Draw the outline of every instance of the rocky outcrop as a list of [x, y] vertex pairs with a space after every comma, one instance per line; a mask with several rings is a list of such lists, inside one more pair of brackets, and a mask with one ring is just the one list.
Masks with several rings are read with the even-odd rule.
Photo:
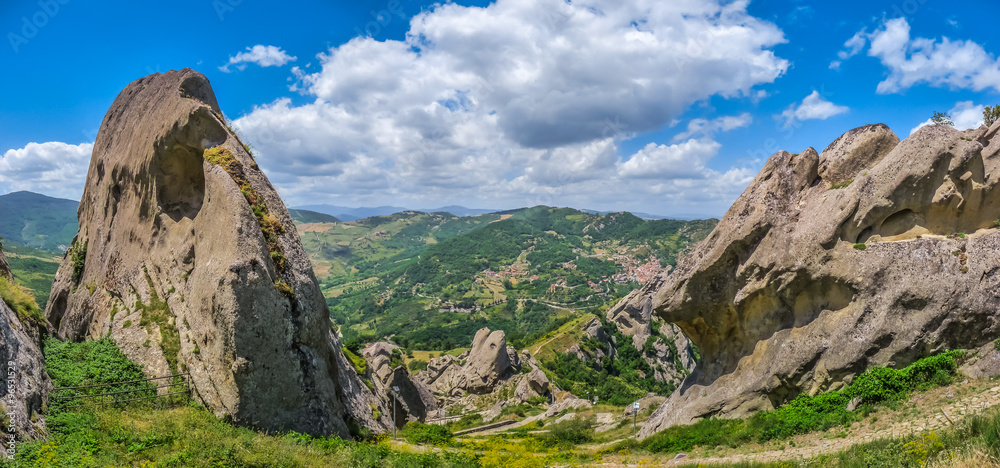
[[[40, 340], [42, 331], [41, 326], [30, 321], [22, 321], [14, 310], [4, 301], [0, 299], [0, 362], [4, 363], [5, 375], [0, 386], [0, 411], [3, 415], [2, 427], [0, 427], [5, 439], [12, 435], [18, 440], [33, 440], [46, 436], [46, 429], [44, 415], [47, 410], [49, 394], [52, 390], [52, 383], [44, 368], [44, 357], [42, 353]], [[0, 276], [9, 281], [14, 281], [5, 256], [0, 250]]]
[[376, 388], [375, 394], [383, 398], [386, 405], [395, 416], [394, 422], [397, 427], [401, 427], [411, 421], [426, 421], [427, 415], [439, 409], [431, 392], [422, 382], [414, 380], [403, 364], [400, 349], [395, 345], [385, 342], [378, 342], [367, 346], [362, 352], [362, 356], [366, 359], [373, 383]]
[[488, 421], [497, 416], [504, 407], [539, 397], [548, 397], [552, 390], [550, 382], [534, 358], [524, 351], [520, 354], [506, 344], [505, 332], [499, 330], [491, 332], [487, 327], [478, 331], [473, 340], [472, 348], [458, 357], [446, 355], [430, 360], [426, 369], [416, 374], [414, 380], [430, 389], [440, 408], [460, 407], [467, 410], [492, 408], [484, 416], [484, 420]]
[[445, 355], [430, 361], [426, 370], [419, 373], [417, 378], [438, 394], [459, 396], [465, 392], [477, 394], [491, 393], [498, 384], [520, 368], [519, 358], [515, 350], [507, 345], [504, 331], [499, 330], [491, 332], [488, 328], [478, 330], [473, 340], [471, 349], [459, 357]]
[[[654, 371], [654, 378], [659, 381], [679, 383], [694, 370], [696, 363], [695, 355], [690, 342], [678, 326], [658, 320], [654, 317], [650, 301], [646, 300], [639, 300], [639, 307], [612, 307], [606, 314], [606, 319], [613, 324], [626, 336], [631, 336], [633, 346], [642, 352], [643, 358]], [[643, 289], [635, 291], [621, 301], [622, 304], [629, 303], [637, 298], [647, 288], [659, 287], [659, 281], [655, 279]], [[647, 342], [651, 345], [651, 349], [646, 349]], [[652, 335], [653, 341], [648, 340]]]
[[943, 126], [926, 126], [898, 144], [885, 126], [870, 126], [848, 132], [820, 154], [811, 148], [799, 154], [775, 153], [713, 231], [680, 260], [675, 271], [652, 282], [616, 306], [613, 313], [635, 314], [647, 308], [680, 328], [701, 350], [703, 361], [642, 429], [641, 437], [676, 424], [711, 416], [739, 417], [781, 405], [802, 392], [812, 394], [841, 387], [871, 365], [903, 366], [938, 349], [977, 347], [1000, 335], [997, 311], [1000, 307], [1000, 159], [984, 128], [962, 132]]
[[209, 81], [200, 73], [187, 69], [143, 77], [126, 87], [111, 105], [97, 137], [79, 210], [79, 233], [58, 272], [45, 313], [57, 336], [71, 340], [93, 339], [110, 334], [121, 349], [153, 376], [189, 372], [194, 396], [219, 415], [266, 430], [293, 430], [306, 433], [349, 435], [348, 421], [382, 432], [388, 422], [372, 419], [379, 402], [348, 366], [332, 329], [326, 305], [291, 218], [279, 196], [244, 145], [227, 127]]

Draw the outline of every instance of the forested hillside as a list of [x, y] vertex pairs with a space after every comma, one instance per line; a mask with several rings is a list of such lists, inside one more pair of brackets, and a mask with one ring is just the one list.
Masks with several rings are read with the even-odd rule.
[[298, 226], [335, 319], [346, 339], [378, 340], [390, 337], [401, 346], [419, 349], [447, 350], [468, 342], [478, 328], [504, 329], [514, 346], [523, 347], [589, 309], [617, 299], [675, 263], [678, 253], [691, 243], [704, 238], [715, 225], [715, 220], [697, 221], [657, 220], [648, 222], [628, 213], [588, 214], [574, 209], [539, 207], [460, 218], [444, 213], [407, 212], [344, 223], [305, 223]]

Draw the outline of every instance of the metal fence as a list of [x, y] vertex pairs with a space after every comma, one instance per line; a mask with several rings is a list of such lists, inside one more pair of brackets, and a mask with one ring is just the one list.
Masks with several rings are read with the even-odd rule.
[[[64, 402], [69, 405], [92, 406], [114, 405], [132, 402], [163, 399], [161, 401], [169, 402], [170, 397], [176, 395], [185, 395], [190, 396], [190, 385], [188, 372], [167, 376], [136, 380], [74, 387], [56, 387], [50, 397], [53, 402]], [[116, 389], [113, 391], [100, 391], [103, 389]], [[129, 386], [136, 388], [120, 389]]]

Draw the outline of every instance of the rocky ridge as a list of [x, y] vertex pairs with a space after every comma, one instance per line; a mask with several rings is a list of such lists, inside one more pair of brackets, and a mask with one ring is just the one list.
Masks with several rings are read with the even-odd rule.
[[1000, 124], [962, 132], [946, 126], [925, 126], [901, 142], [889, 128], [880, 124], [852, 129], [820, 153], [810, 148], [797, 155], [782, 151], [772, 155], [752, 183], [728, 211], [711, 235], [692, 249], [670, 274], [656, 279], [615, 306], [613, 313], [636, 313], [646, 308], [681, 329], [702, 352], [703, 361], [641, 430], [643, 437], [670, 426], [712, 416], [739, 417], [779, 406], [802, 392], [812, 394], [841, 387], [872, 365], [902, 366], [938, 350], [975, 347], [1000, 336], [996, 312], [1000, 306], [1000, 211], [1000, 139], [995, 138]]
[[[44, 437], [47, 433], [44, 415], [47, 411], [49, 394], [52, 390], [52, 383], [44, 368], [44, 357], [41, 350], [41, 335], [44, 330], [39, 325], [21, 320], [13, 309], [4, 301], [0, 299], [0, 362], [4, 363], [5, 377], [0, 385], [0, 411], [3, 415], [2, 430], [5, 438], [12, 434], [16, 440], [32, 440]], [[0, 276], [10, 281], [14, 280], [4, 253], [0, 249]]]
[[208, 79], [196, 71], [188, 69], [146, 76], [129, 84], [114, 101], [98, 133], [78, 214], [80, 229], [58, 272], [45, 313], [57, 337], [77, 341], [110, 335], [124, 352], [152, 377], [188, 372], [195, 398], [220, 415], [260, 429], [349, 436], [348, 423], [384, 431], [389, 419], [376, 420], [378, 401], [350, 368], [332, 331], [326, 305], [293, 223], [283, 203], [240, 139], [228, 128]]

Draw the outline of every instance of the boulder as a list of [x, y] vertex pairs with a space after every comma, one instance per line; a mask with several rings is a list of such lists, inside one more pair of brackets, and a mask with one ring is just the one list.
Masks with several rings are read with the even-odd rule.
[[489, 393], [499, 381], [508, 376], [512, 368], [511, 357], [511, 353], [506, 344], [505, 333], [501, 330], [491, 332], [488, 328], [481, 328], [476, 334], [473, 340], [472, 347], [469, 352], [463, 375], [465, 379], [464, 390], [473, 393]]
[[550, 383], [545, 374], [539, 369], [535, 367], [527, 376], [526, 380], [530, 388], [539, 395], [546, 395], [549, 391], [549, 385]]
[[[45, 326], [44, 321], [27, 318], [23, 321], [6, 302], [0, 299], [0, 362], [4, 362], [5, 376], [0, 385], [0, 411], [3, 415], [2, 431], [5, 438], [13, 434], [16, 440], [25, 441], [43, 438], [47, 435], [44, 415], [47, 411], [49, 395], [52, 390], [52, 382], [45, 370], [40, 338]], [[0, 250], [0, 276], [9, 281], [14, 281], [5, 256]]]
[[860, 127], [849, 131], [838, 138], [827, 147], [819, 157], [818, 175], [828, 188], [844, 184], [854, 179], [860, 170], [876, 164], [892, 150], [901, 141], [885, 124], [875, 124]]
[[[188, 69], [154, 74], [132, 82], [119, 94], [105, 117], [96, 140], [78, 213], [79, 231], [56, 276], [46, 314], [56, 337], [77, 341], [110, 335], [122, 350], [152, 377], [188, 372], [194, 398], [221, 416], [265, 430], [348, 436], [348, 420], [378, 432], [384, 431], [389, 419], [373, 420], [372, 405], [380, 405], [347, 363], [334, 336], [325, 302], [286, 206], [242, 142], [228, 128], [208, 80], [198, 72]], [[74, 266], [73, 257], [83, 258], [82, 265]]]
[[772, 156], [710, 235], [680, 259], [674, 271], [651, 282], [616, 305], [610, 314], [634, 316], [648, 309], [679, 328], [700, 349], [703, 359], [678, 390], [653, 415], [640, 432], [641, 438], [670, 426], [708, 417], [740, 417], [779, 406], [802, 393], [811, 394], [841, 388], [871, 365], [900, 367], [939, 350], [980, 346], [1000, 335], [1000, 323], [995, 318], [1000, 305], [1000, 222], [1000, 158], [984, 155], [983, 129], [960, 132], [948, 126], [925, 126], [886, 152], [894, 138], [881, 126], [853, 129], [819, 155], [811, 149], [796, 155], [782, 151]]
[[555, 416], [565, 410], [568, 410], [584, 408], [592, 408], [592, 403], [587, 400], [581, 399], [569, 393], [565, 398], [558, 402], [549, 406], [545, 413], [545, 418], [550, 418]]

